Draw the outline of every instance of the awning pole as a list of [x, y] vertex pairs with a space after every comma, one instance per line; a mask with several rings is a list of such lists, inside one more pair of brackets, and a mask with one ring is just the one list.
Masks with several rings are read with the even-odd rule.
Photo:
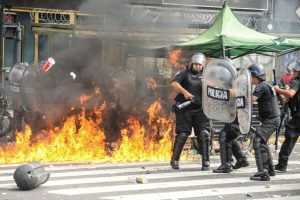
[[223, 40], [223, 36], [221, 36], [222, 46], [223, 58], [227, 57], [226, 56], [226, 51]]
[[227, 57], [226, 56], [226, 50], [224, 45], [222, 46], [223, 48], [223, 58]]

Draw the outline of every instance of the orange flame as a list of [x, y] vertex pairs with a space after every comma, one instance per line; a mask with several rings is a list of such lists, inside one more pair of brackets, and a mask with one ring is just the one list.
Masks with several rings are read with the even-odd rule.
[[82, 104], [86, 102], [93, 97], [91, 96], [93, 95], [82, 95], [78, 98], [80, 98], [79, 101], [80, 99], [80, 104]]
[[147, 161], [165, 161], [170, 159], [172, 141], [171, 137], [173, 122], [169, 117], [163, 116], [161, 107], [159, 99], [151, 105], [147, 111], [149, 115], [148, 124], [144, 125], [132, 116], [128, 118], [128, 127], [120, 130], [121, 134], [120, 140], [116, 142], [116, 146], [113, 152], [108, 152], [105, 142], [105, 131], [102, 125], [104, 117], [109, 107], [104, 103], [98, 107], [94, 107], [93, 114], [97, 116], [96, 120], [87, 115], [84, 108], [80, 113], [67, 118], [61, 128], [56, 127], [47, 132], [40, 133], [37, 137], [33, 137], [30, 129], [27, 125], [24, 133], [18, 133], [16, 142], [0, 149], [0, 163], [18, 163], [36, 161], [48, 162], [83, 161], [87, 162], [91, 161], [110, 162]]
[[101, 91], [101, 89], [96, 87], [95, 89], [95, 93], [96, 95], [100, 95]]
[[179, 64], [178, 63], [178, 61], [181, 55], [181, 50], [179, 49], [174, 49], [176, 50], [171, 50], [169, 53], [169, 60], [170, 64], [175, 65]]
[[150, 89], [155, 90], [158, 86], [155, 80], [151, 77], [149, 77], [148, 80], [147, 84], [147, 88]]
[[161, 105], [159, 101], [154, 102], [151, 106], [150, 104], [150, 106], [147, 111], [147, 112], [149, 116], [148, 121], [148, 125], [151, 125], [153, 121], [157, 115], [160, 110], [161, 112]]
[[[148, 133], [143, 125], [141, 125], [139, 121], [133, 118], [132, 117], [128, 119], [129, 127], [128, 129], [124, 129], [121, 131], [122, 137], [122, 141], [117, 151], [113, 155], [115, 161], [165, 161], [170, 159], [170, 152], [172, 144], [171, 140], [172, 126], [173, 122], [163, 117], [157, 117], [151, 121], [147, 120], [151, 128], [151, 129]], [[149, 107], [156, 107], [156, 105], [161, 103], [157, 100], [156, 102]], [[161, 107], [160, 105], [157, 107]]]

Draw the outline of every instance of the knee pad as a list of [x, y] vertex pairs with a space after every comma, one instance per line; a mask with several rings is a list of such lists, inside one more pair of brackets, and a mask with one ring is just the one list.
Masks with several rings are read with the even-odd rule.
[[263, 163], [265, 164], [268, 160], [269, 157], [268, 152], [268, 148], [265, 144], [261, 144], [260, 147], [262, 158]]
[[264, 144], [260, 144], [260, 147], [262, 154], [267, 154], [268, 152], [268, 147]]
[[261, 145], [261, 141], [262, 141], [260, 137], [255, 136], [255, 138], [253, 140], [253, 147], [255, 150], [259, 149]]
[[226, 135], [227, 135], [226, 131], [222, 130], [219, 134], [219, 143], [224, 143], [226, 140]]
[[204, 141], [209, 140], [209, 135], [210, 135], [208, 131], [207, 130], [204, 130], [200, 131], [200, 132], [199, 136], [198, 136], [200, 140]]
[[298, 135], [294, 130], [287, 127], [285, 131], [285, 139], [292, 140], [296, 137], [298, 137]]
[[188, 138], [189, 134], [187, 133], [181, 132], [183, 133], [178, 133], [176, 136], [177, 139], [182, 140], [186, 140]]

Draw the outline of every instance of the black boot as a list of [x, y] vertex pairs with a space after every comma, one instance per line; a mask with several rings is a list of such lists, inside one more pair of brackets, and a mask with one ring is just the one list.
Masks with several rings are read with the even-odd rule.
[[[262, 158], [263, 166], [265, 173], [268, 173], [266, 174], [270, 175], [269, 172], [269, 156], [268, 149], [269, 149], [267, 145], [265, 144], [261, 144], [261, 146], [260, 146]], [[275, 176], [275, 169], [274, 172], [272, 175]]]
[[228, 169], [228, 172], [232, 172], [232, 141], [226, 141], [226, 165]]
[[276, 176], [275, 168], [274, 167], [273, 162], [272, 155], [268, 146], [268, 145], [263, 144], [261, 147], [262, 157], [264, 169], [268, 172], [269, 176]]
[[269, 176], [276, 176], [275, 168], [273, 162], [273, 160], [271, 152], [268, 145], [267, 147], [266, 145], [267, 149], [268, 159], [267, 163], [268, 167], [268, 172]]
[[237, 140], [233, 140], [232, 145], [232, 153], [236, 159], [236, 163], [233, 167], [233, 169], [238, 169], [242, 167], [246, 167], [250, 165], [249, 164], [247, 160], [247, 157], [243, 155], [241, 148]]
[[226, 143], [226, 133], [224, 130], [220, 132], [219, 138], [220, 150], [220, 154], [221, 166], [220, 166], [216, 169], [213, 170], [213, 173], [228, 173], [232, 172], [231, 165], [231, 152], [229, 156], [228, 154], [231, 150], [227, 148], [229, 147]]
[[264, 181], [269, 181], [270, 179], [269, 174], [266, 172], [258, 172], [256, 173], [250, 177], [251, 180]]
[[286, 167], [283, 167], [279, 162], [276, 166], [275, 164], [275, 170], [276, 170], [283, 173], [286, 172]]
[[237, 163], [233, 166], [233, 169], [238, 169], [242, 167], [246, 167], [249, 166], [249, 162], [248, 162], [246, 157], [244, 157], [239, 159], [235, 162]]
[[188, 137], [188, 134], [186, 133], [178, 133], [175, 138], [175, 141], [173, 147], [172, 155], [171, 159], [170, 164], [173, 169], [179, 169], [179, 162], [180, 156], [186, 141]]
[[210, 163], [209, 152], [209, 132], [206, 130], [202, 130], [198, 136], [197, 137], [198, 142], [202, 144], [202, 166], [201, 170], [205, 171], [208, 170], [209, 170]]
[[276, 176], [275, 168], [274, 165], [272, 166], [268, 166], [268, 172], [269, 176]]
[[258, 172], [250, 177], [250, 180], [265, 181], [269, 181], [270, 179], [269, 175], [268, 173], [264, 171], [264, 164], [263, 160], [262, 149], [261, 138], [256, 136], [253, 141], [254, 143], [255, 159], [258, 171]]

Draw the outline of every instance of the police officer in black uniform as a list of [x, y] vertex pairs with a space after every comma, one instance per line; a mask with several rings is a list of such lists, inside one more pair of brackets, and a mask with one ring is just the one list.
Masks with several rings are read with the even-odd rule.
[[175, 105], [176, 124], [176, 134], [175, 141], [173, 145], [172, 155], [170, 163], [173, 169], [180, 169], [178, 164], [182, 150], [188, 137], [191, 133], [193, 126], [197, 141], [201, 145], [202, 159], [202, 170], [208, 170], [210, 162], [209, 161], [209, 141], [210, 135], [208, 131], [210, 127], [209, 124], [209, 119], [205, 115], [202, 108], [201, 104], [202, 100], [202, 73], [204, 65], [206, 60], [204, 55], [200, 53], [193, 55], [190, 62], [191, 64], [184, 70], [177, 73], [171, 83], [171, 87], [178, 92], [178, 94], [175, 99], [176, 101], [176, 105], [189, 101], [191, 101], [190, 105], [186, 107], [181, 109], [176, 106]]
[[[237, 140], [236, 139], [240, 134], [239, 126], [237, 118], [236, 118], [234, 122], [230, 123], [225, 123], [224, 127], [221, 131], [219, 135], [220, 153], [221, 164], [218, 168], [213, 170], [214, 173], [228, 173], [232, 172], [232, 168], [235, 169], [238, 169], [242, 167], [246, 167], [250, 165], [249, 164], [246, 157], [242, 152], [241, 148]], [[232, 156], [233, 154], [236, 159], [236, 164], [232, 167], [231, 161], [232, 161]]]
[[294, 72], [293, 78], [289, 86], [290, 87], [286, 89], [282, 89], [278, 86], [277, 85], [273, 87], [276, 92], [284, 96], [284, 99], [289, 102], [288, 103], [289, 108], [291, 111], [291, 115], [292, 119], [290, 119], [286, 125], [285, 134], [285, 139], [281, 147], [279, 154], [278, 163], [275, 167], [275, 169], [282, 172], [286, 172], [286, 170], [288, 162], [289, 155], [290, 155], [300, 134], [300, 89], [299, 91], [300, 85], [300, 77], [299, 79], [300, 71], [300, 62], [296, 62], [293, 68], [292, 69]]
[[258, 172], [249, 178], [252, 180], [267, 181], [271, 180], [269, 176], [275, 176], [275, 171], [272, 160], [272, 156], [269, 148], [267, 143], [271, 135], [275, 132], [279, 125], [280, 121], [280, 112], [277, 99], [275, 92], [270, 85], [265, 82], [265, 78], [264, 69], [262, 65], [258, 64], [253, 64], [248, 68], [251, 73], [252, 77], [252, 84], [256, 85], [255, 89], [252, 96], [252, 102], [257, 101], [258, 104], [259, 118], [261, 125], [258, 126], [256, 130], [256, 134], [254, 138], [253, 143], [255, 154], [255, 158]]

